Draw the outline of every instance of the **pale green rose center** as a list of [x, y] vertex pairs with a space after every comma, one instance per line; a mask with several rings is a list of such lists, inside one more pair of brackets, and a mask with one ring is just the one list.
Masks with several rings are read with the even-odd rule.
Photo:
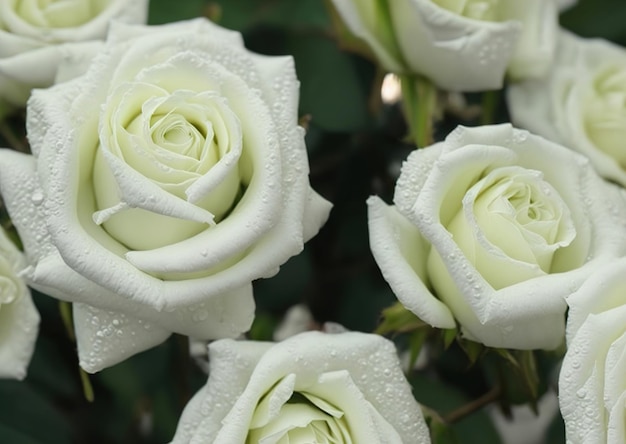
[[[352, 443], [349, 427], [342, 410], [313, 394], [305, 391], [297, 392], [292, 392], [287, 388], [289, 376], [270, 389], [259, 402], [255, 410], [249, 429], [246, 444], [345, 444]], [[282, 401], [287, 398], [286, 402]]]
[[446, 227], [461, 249], [487, 281], [496, 289], [517, 283], [532, 277], [534, 268], [539, 274], [550, 273], [554, 254], [561, 248], [568, 246], [576, 236], [575, 227], [568, 208], [554, 188], [543, 179], [540, 172], [519, 167], [502, 167], [491, 171], [469, 189], [463, 199], [462, 208]]
[[79, 26], [88, 22], [101, 13], [109, 4], [111, 0], [2, 0], [5, 1], [13, 1], [14, 5], [14, 9], [21, 18], [32, 25], [43, 28], [67, 28]]
[[626, 65], [613, 65], [598, 71], [594, 78], [590, 95], [584, 104], [584, 124], [588, 137], [596, 147], [615, 159], [622, 167], [626, 168], [626, 149], [624, 145], [626, 138]]
[[499, 9], [500, 5], [500, 0], [431, 0], [441, 7], [458, 15], [468, 18], [484, 21], [496, 21], [500, 20], [500, 13]]
[[[93, 177], [96, 210], [108, 210], [120, 205], [116, 180], [110, 168], [104, 151], [124, 161], [126, 165], [167, 192], [183, 200], [189, 200], [188, 191], [207, 175], [233, 147], [242, 145], [239, 120], [222, 97], [211, 91], [199, 92], [177, 90], [171, 93], [157, 86], [143, 83], [128, 83], [120, 86], [113, 94], [104, 114], [103, 133], [106, 139], [98, 149], [95, 157]], [[129, 248], [137, 250], [152, 249], [184, 240], [208, 228], [206, 224], [157, 214], [137, 208], [116, 212], [101, 223], [111, 236]], [[211, 212], [216, 223], [223, 219], [237, 202], [242, 192], [242, 185], [236, 158], [234, 162], [229, 160], [219, 183], [206, 187], [206, 193], [192, 204]]]

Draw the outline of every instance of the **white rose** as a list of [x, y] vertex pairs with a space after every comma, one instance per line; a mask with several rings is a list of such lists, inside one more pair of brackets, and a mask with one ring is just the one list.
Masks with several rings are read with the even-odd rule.
[[399, 300], [422, 320], [438, 328], [454, 328], [456, 319], [466, 337], [489, 346], [521, 349], [556, 348], [563, 340], [565, 303], [563, 298], [578, 288], [590, 273], [612, 259], [626, 254], [626, 208], [623, 191], [599, 178], [585, 158], [563, 147], [505, 124], [473, 128], [458, 127], [443, 142], [413, 152], [404, 164], [396, 186], [393, 206], [388, 206], [376, 196], [369, 199], [370, 244], [376, 261]]
[[0, 101], [5, 100], [15, 105], [24, 105], [32, 88], [49, 86], [54, 82], [58, 65], [63, 61], [71, 63], [85, 55], [92, 53], [99, 44], [93, 41], [104, 39], [112, 19], [129, 23], [145, 23], [147, 16], [148, 0], [67, 0], [61, 1], [11, 0], [1, 0], [0, 5]]
[[515, 78], [540, 76], [548, 69], [554, 50], [557, 28], [557, 9], [554, 0], [431, 0], [390, 0], [386, 1], [368, 0], [333, 0], [334, 5], [350, 30], [367, 43], [385, 68], [396, 73], [417, 73], [425, 76], [441, 88], [453, 91], [475, 91], [501, 88], [506, 70]]
[[33, 303], [30, 292], [21, 278], [16, 275], [17, 271], [23, 267], [25, 263], [24, 257], [9, 239], [4, 229], [0, 227], [0, 378], [10, 378], [23, 379], [26, 375], [26, 370], [33, 354], [38, 331], [40, 317]]
[[25, 274], [31, 284], [47, 294], [73, 302], [80, 363], [87, 371], [96, 371], [159, 343], [174, 332], [202, 339], [236, 336], [249, 328], [254, 313], [251, 280], [273, 275], [287, 259], [301, 251], [304, 242], [314, 235], [327, 217], [331, 206], [310, 188], [303, 129], [297, 125], [298, 86], [292, 58], [255, 55], [244, 48], [241, 35], [200, 19], [160, 27], [113, 25], [104, 51], [96, 56], [87, 74], [45, 90], [35, 90], [29, 102], [27, 124], [34, 157], [6, 150], [0, 154], [0, 185], [10, 214], [24, 242], [30, 265]]
[[401, 370], [393, 343], [379, 336], [360, 333], [323, 334], [317, 331], [297, 335], [276, 344], [259, 342], [239, 342], [227, 339], [214, 342], [209, 347], [210, 376], [207, 383], [189, 402], [182, 415], [172, 444], [201, 443], [239, 444], [246, 442], [276, 442], [335, 444], [362, 443], [415, 444], [430, 443], [430, 438], [421, 411]]
[[626, 50], [605, 40], [597, 39], [583, 39], [564, 31], [560, 34], [557, 56], [549, 75], [542, 79], [511, 86], [508, 92], [508, 104], [514, 122], [519, 125], [580, 152], [590, 158], [594, 166], [601, 175], [626, 187], [626, 150], [623, 145], [626, 138]]
[[565, 422], [567, 442], [573, 444], [621, 444], [626, 442], [625, 416], [626, 410], [626, 260], [622, 259], [593, 276], [578, 291], [567, 298], [569, 308], [567, 330], [568, 349], [561, 368], [559, 384], [559, 396], [561, 412]]

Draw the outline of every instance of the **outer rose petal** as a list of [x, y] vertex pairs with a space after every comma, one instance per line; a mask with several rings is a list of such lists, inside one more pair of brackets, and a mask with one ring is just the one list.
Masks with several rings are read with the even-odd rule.
[[[33, 303], [30, 292], [21, 278], [16, 274], [24, 267], [25, 258], [8, 237], [4, 229], [0, 227], [0, 278], [3, 286], [0, 290], [0, 378], [10, 378], [23, 379], [26, 375], [26, 370], [34, 351], [40, 317]], [[6, 299], [14, 296], [12, 302]]]
[[427, 244], [422, 237], [418, 229], [407, 220], [392, 206], [387, 206], [381, 199], [371, 196], [368, 200], [368, 219], [370, 238], [370, 245], [376, 261], [387, 281], [402, 304], [424, 321], [437, 328], [452, 328], [456, 326], [453, 315], [445, 304], [433, 296], [426, 286], [428, 280], [426, 268]]
[[573, 340], [578, 330], [585, 321], [589, 314], [598, 314], [626, 305], [626, 279], [624, 279], [624, 272], [626, 269], [626, 258], [621, 258], [598, 271], [575, 292], [566, 298], [569, 307], [567, 329], [567, 337], [568, 341]]
[[[26, 376], [27, 368], [34, 351], [40, 317], [32, 301], [30, 292], [24, 283], [17, 276], [9, 277], [17, 286], [18, 297], [14, 302], [7, 304], [0, 304], [0, 378], [11, 378], [22, 379]], [[11, 264], [4, 258], [0, 258], [2, 268], [10, 268]]]
[[80, 366], [89, 373], [93, 373], [116, 364], [137, 353], [151, 348], [166, 340], [172, 333], [168, 330], [161, 328], [143, 320], [130, 317], [123, 313], [102, 310], [82, 303], [73, 303], [73, 310], [74, 328], [75, 328]]
[[[261, 397], [278, 381], [290, 374], [295, 375], [297, 385], [313, 383], [320, 377], [344, 370], [363, 396], [362, 404], [353, 406], [358, 410], [369, 404], [383, 417], [385, 422], [395, 430], [378, 429], [379, 437], [375, 431], [368, 437], [378, 442], [429, 443], [429, 435], [420, 411], [401, 372], [393, 344], [378, 336], [359, 333], [346, 333], [331, 335], [315, 332], [309, 332], [295, 336], [275, 345], [254, 342], [217, 341], [210, 345], [210, 378], [206, 386], [199, 391], [183, 412], [176, 435], [171, 443], [239, 443], [245, 440], [253, 413]], [[397, 432], [401, 441], [393, 440]], [[374, 424], [362, 424], [367, 427]]]
[[[626, 368], [623, 363], [619, 366], [621, 385], [619, 393], [613, 393], [610, 375], [614, 363], [610, 359], [611, 354], [623, 356], [626, 350], [626, 304], [597, 314], [590, 314], [569, 343], [567, 352], [562, 365], [559, 382], [559, 394], [561, 411], [566, 425], [566, 434], [568, 441], [574, 444], [600, 443], [622, 443], [626, 437], [623, 433], [624, 413], [624, 392], [623, 373]], [[607, 441], [607, 434], [612, 437]]]

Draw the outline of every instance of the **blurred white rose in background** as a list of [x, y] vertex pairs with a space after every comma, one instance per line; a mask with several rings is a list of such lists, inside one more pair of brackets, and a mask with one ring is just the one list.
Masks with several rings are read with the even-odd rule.
[[21, 278], [17, 276], [17, 272], [25, 266], [25, 258], [8, 237], [4, 229], [0, 227], [0, 378], [10, 378], [23, 379], [26, 375], [26, 371], [35, 347], [40, 317], [33, 303], [30, 292]]
[[552, 68], [546, 78], [511, 85], [508, 91], [508, 103], [513, 123], [576, 150], [589, 157], [597, 171], [604, 177], [626, 186], [626, 150], [624, 144], [626, 137], [626, 49], [602, 39], [585, 39], [563, 31], [559, 37], [558, 51]]
[[58, 67], [61, 62], [71, 63], [82, 58], [84, 54], [91, 54], [100, 46], [95, 40], [103, 40], [106, 36], [109, 25], [112, 20], [128, 23], [146, 23], [148, 8], [148, 0], [67, 0], [63, 1], [3, 0], [0, 4], [0, 101], [4, 100], [13, 105], [24, 106], [32, 88], [50, 86], [54, 82]]
[[556, 3], [552, 0], [471, 0], [455, 1], [433, 0], [391, 0], [387, 1], [365, 0], [333, 0], [335, 7], [350, 30], [368, 44], [380, 62], [387, 70], [400, 74], [422, 74], [442, 89], [453, 91], [477, 91], [501, 88], [506, 71], [515, 79], [540, 76], [546, 72], [553, 56], [558, 26]]

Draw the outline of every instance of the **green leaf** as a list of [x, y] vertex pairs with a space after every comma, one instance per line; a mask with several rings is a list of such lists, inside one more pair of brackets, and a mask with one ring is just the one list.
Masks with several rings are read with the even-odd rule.
[[441, 422], [436, 420], [432, 420], [429, 424], [431, 435], [432, 444], [459, 444], [460, 442], [453, 428]]
[[273, 334], [278, 324], [278, 319], [267, 312], [262, 312], [256, 311], [255, 318], [248, 334], [248, 335], [251, 340], [262, 341], [273, 341]]
[[382, 321], [375, 331], [375, 333], [382, 335], [393, 333], [397, 333], [408, 332], [428, 327], [428, 324], [425, 323], [414, 314], [408, 310], [399, 302], [398, 302], [382, 311]]
[[520, 368], [520, 364], [517, 360], [512, 354], [510, 350], [506, 349], [498, 348], [497, 349], [493, 349], [495, 352], [510, 363], [517, 368]]
[[409, 340], [409, 364], [408, 371], [411, 371], [414, 367], [417, 360], [424, 344], [430, 332], [430, 328], [421, 328], [416, 330], [410, 335]]
[[520, 367], [522, 379], [530, 395], [531, 407], [536, 414], [537, 412], [537, 404], [540, 379], [537, 370], [535, 356], [532, 350], [517, 351], [517, 357], [520, 363]]
[[443, 340], [444, 350], [448, 350], [451, 345], [457, 337], [457, 333], [458, 333], [456, 328], [452, 328], [454, 329], [445, 329], [441, 330], [441, 335]]
[[190, 19], [204, 15], [203, 12], [206, 11], [207, 4], [207, 0], [186, 0], [182, 1], [160, 0], [151, 0], [149, 7], [148, 23], [152, 25], [172, 22]]
[[322, 2], [318, 0], [300, 0], [296, 1], [290, 0], [216, 0], [209, 2], [209, 6], [216, 5], [221, 7], [222, 14], [220, 20], [220, 25], [229, 28], [245, 32], [256, 26], [269, 25], [283, 29], [298, 29], [325, 28], [330, 26], [330, 20]]
[[289, 307], [302, 301], [304, 293], [312, 278], [312, 265], [308, 249], [306, 246], [304, 251], [298, 255], [293, 257], [280, 267], [279, 273], [268, 279], [258, 280], [254, 282], [254, 290], [255, 300], [257, 304], [257, 313], [262, 312], [271, 312], [275, 313], [284, 311]]
[[[48, 400], [39, 394], [39, 390], [25, 382], [1, 380], [0, 385], [0, 400], [5, 402], [0, 402], [0, 424], [4, 425], [2, 433], [17, 433], [25, 436], [23, 443], [29, 442], [26, 438], [42, 444], [68, 444], [72, 441], [69, 425], [64, 418]], [[8, 443], [21, 442], [7, 439], [0, 439], [1, 443]]]
[[36, 440], [31, 437], [0, 422], [0, 442], [4, 443], [17, 444], [41, 444], [41, 441]]
[[485, 348], [483, 344], [465, 339], [460, 339], [459, 343], [461, 347], [467, 356], [469, 360], [471, 365], [474, 365], [477, 361], [479, 357], [485, 350]]
[[584, 37], [600, 37], [611, 40], [622, 45], [626, 45], [626, 29], [624, 26], [624, 18], [626, 15], [626, 3], [622, 0], [597, 0], [595, 1], [579, 1], [577, 5], [563, 14], [560, 19], [562, 26]]
[[347, 132], [362, 130], [370, 126], [370, 116], [368, 110], [370, 87], [375, 75], [374, 66], [355, 57], [341, 52], [331, 40], [316, 35], [294, 34], [287, 39], [287, 53], [292, 54], [295, 60], [297, 74], [301, 83], [300, 96], [300, 114], [310, 114], [314, 124], [328, 131]]
[[529, 350], [508, 350], [508, 357], [501, 351], [496, 354], [488, 353], [482, 361], [482, 366], [489, 381], [493, 384], [499, 384], [502, 388], [501, 407], [507, 412], [511, 405], [528, 404], [536, 412], [536, 402], [546, 390], [550, 372], [553, 366], [550, 362], [538, 367], [535, 354], [540, 352]]

